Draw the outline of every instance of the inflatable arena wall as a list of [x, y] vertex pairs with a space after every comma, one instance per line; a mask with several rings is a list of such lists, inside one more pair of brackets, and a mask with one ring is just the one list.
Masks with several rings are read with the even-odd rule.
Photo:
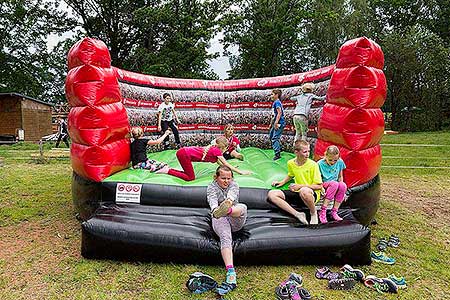
[[[218, 81], [165, 78], [135, 73], [113, 67], [107, 46], [99, 40], [84, 38], [72, 47], [68, 55], [68, 73], [66, 81], [66, 96], [71, 108], [69, 116], [69, 131], [72, 139], [71, 156], [73, 172], [72, 193], [75, 206], [83, 221], [82, 254], [87, 257], [114, 257], [169, 261], [219, 263], [220, 258], [218, 242], [210, 226], [210, 218], [206, 201], [206, 186], [212, 179], [214, 166], [205, 167], [206, 163], [194, 163], [198, 180], [192, 184], [171, 178], [167, 175], [149, 173], [130, 169], [130, 141], [128, 135], [131, 126], [141, 126], [148, 135], [156, 134], [156, 111], [164, 93], [171, 93], [181, 123], [178, 127], [183, 145], [206, 145], [230, 123], [235, 126], [245, 158], [241, 168], [252, 169], [255, 176], [235, 176], [241, 188], [240, 201], [248, 205], [249, 218], [242, 232], [237, 234], [233, 246], [238, 262], [257, 263], [279, 251], [281, 256], [276, 262], [272, 258], [264, 263], [280, 263], [290, 255], [295, 255], [301, 263], [326, 258], [328, 248], [341, 262], [370, 263], [370, 230], [366, 227], [375, 215], [380, 195], [379, 171], [381, 164], [381, 151], [379, 143], [384, 131], [384, 118], [381, 109], [386, 96], [386, 81], [383, 71], [384, 57], [380, 47], [368, 38], [362, 37], [347, 42], [341, 47], [335, 65], [303, 73], [267, 78]], [[315, 83], [315, 95], [326, 95], [326, 102], [314, 102], [310, 113], [308, 139], [313, 146], [315, 159], [320, 159], [328, 145], [337, 145], [347, 166], [343, 177], [349, 188], [349, 197], [342, 212], [346, 217], [342, 224], [322, 224], [303, 228], [268, 202], [266, 198], [272, 179], [285, 177], [286, 161], [294, 156], [290, 153], [295, 132], [292, 123], [292, 113], [296, 103], [291, 98], [301, 93], [301, 86], [308, 82]], [[285, 153], [279, 162], [272, 162], [268, 134], [272, 111], [270, 95], [273, 88], [280, 88], [287, 123], [281, 141]], [[139, 188], [138, 200], [132, 203], [117, 202], [119, 185]], [[169, 150], [149, 154], [152, 158], [164, 161], [176, 167], [175, 151]], [[202, 222], [198, 228], [192, 228], [191, 222]], [[326, 236], [333, 233], [337, 237], [331, 242]], [[185, 220], [176, 226], [180, 219], [176, 214], [182, 214]], [[278, 237], [281, 241], [261, 242]], [[267, 230], [262, 236], [258, 235], [263, 227]], [[255, 222], [266, 218], [266, 223]]]

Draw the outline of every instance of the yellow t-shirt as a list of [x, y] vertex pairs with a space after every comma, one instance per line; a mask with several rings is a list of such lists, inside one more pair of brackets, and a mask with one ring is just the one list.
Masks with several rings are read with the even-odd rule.
[[[320, 170], [318, 165], [314, 160], [308, 159], [303, 165], [299, 166], [296, 163], [296, 158], [295, 158], [288, 161], [287, 165], [288, 171], [288, 176], [293, 177], [296, 184], [305, 184], [309, 185], [314, 184], [321, 184], [322, 182]], [[319, 190], [315, 190], [316, 196], [316, 203], [320, 198], [320, 188]]]

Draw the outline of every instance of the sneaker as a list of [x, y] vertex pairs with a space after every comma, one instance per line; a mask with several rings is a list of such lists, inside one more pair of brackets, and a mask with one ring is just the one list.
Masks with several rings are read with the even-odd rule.
[[221, 203], [218, 207], [216, 207], [213, 212], [213, 214], [212, 212], [214, 218], [219, 218], [227, 215], [229, 210], [232, 206], [233, 205], [232, 201], [226, 200], [222, 202]]
[[382, 252], [376, 252], [372, 251], [371, 254], [371, 256], [372, 260], [378, 262], [390, 265], [394, 264], [397, 261], [393, 258], [391, 258], [387, 256]]
[[301, 275], [295, 273], [291, 273], [288, 278], [287, 280], [289, 281], [293, 281], [297, 283], [297, 286], [302, 286], [303, 282], [303, 279]]
[[215, 291], [218, 295], [222, 296], [230, 292], [236, 288], [237, 286], [236, 284], [232, 283], [231, 284], [223, 281], [221, 285], [216, 287]]
[[275, 292], [276, 298], [278, 300], [290, 300], [290, 296], [289, 291], [285, 284], [283, 283], [279, 285], [275, 288]]
[[288, 281], [285, 284], [289, 292], [290, 298], [292, 300], [301, 300], [300, 293], [299, 295], [298, 289], [298, 285], [296, 281], [290, 281], [292, 280]]
[[386, 238], [381, 238], [381, 240], [380, 238], [376, 247], [377, 251], [384, 251], [386, 250], [388, 246], [388, 242]]
[[332, 209], [331, 214], [332, 218], [336, 221], [342, 221], [343, 219], [338, 215], [337, 210]]
[[297, 289], [298, 293], [300, 296], [302, 300], [310, 300], [312, 298], [310, 293], [309, 292], [309, 291], [302, 287], [298, 287]]
[[390, 279], [386, 278], [378, 278], [374, 276], [370, 275], [368, 276], [367, 276], [364, 282], [365, 286], [374, 289], [379, 292], [382, 293], [388, 292], [389, 293], [396, 293], [398, 292], [398, 288], [396, 284]]
[[348, 290], [352, 289], [355, 285], [356, 283], [355, 279], [351, 278], [340, 278], [338, 279], [333, 279], [328, 282], [328, 288], [335, 290]]
[[217, 287], [217, 282], [210, 276], [206, 274], [200, 272], [196, 272], [192, 274], [191, 273], [190, 277], [186, 283], [186, 288], [193, 293], [198, 294], [211, 290]]
[[273, 158], [274, 162], [275, 161], [281, 158], [281, 157], [280, 153], [276, 153]]
[[354, 269], [354, 268], [347, 264], [341, 268], [341, 272], [344, 278], [351, 278], [357, 281], [359, 281], [363, 282], [365, 278], [365, 275], [362, 270], [358, 269]]
[[327, 222], [326, 209], [321, 209], [320, 213], [319, 214], [319, 219], [322, 224], [328, 223]]
[[226, 277], [226, 282], [230, 284], [237, 284], [236, 279], [236, 273], [233, 267], [233, 270], [229, 269], [227, 272]]
[[392, 234], [387, 242], [387, 245], [390, 247], [396, 248], [399, 247], [400, 241], [400, 240], [397, 236], [393, 235]]
[[318, 279], [325, 279], [329, 280], [342, 278], [342, 274], [337, 272], [333, 272], [327, 267], [326, 266], [316, 269], [315, 277]]
[[389, 279], [395, 283], [399, 289], [406, 289], [407, 287], [406, 281], [404, 277], [396, 277], [396, 276], [391, 274], [391, 275], [388, 276], [388, 280]]

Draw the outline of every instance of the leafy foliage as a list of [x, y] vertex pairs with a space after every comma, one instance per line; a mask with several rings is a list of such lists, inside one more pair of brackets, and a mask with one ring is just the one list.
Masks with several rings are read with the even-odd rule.
[[47, 48], [47, 38], [49, 34], [61, 34], [67, 31], [74, 23], [65, 12], [60, 11], [55, 3], [27, 0], [13, 0], [0, 2], [0, 66], [0, 92], [18, 92], [50, 102], [61, 101], [64, 94], [62, 86], [64, 69], [60, 64], [56, 64], [53, 55]]

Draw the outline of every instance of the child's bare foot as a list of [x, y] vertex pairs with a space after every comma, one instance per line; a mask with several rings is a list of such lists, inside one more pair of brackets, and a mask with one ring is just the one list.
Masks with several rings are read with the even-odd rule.
[[155, 172], [155, 173], [162, 174], [167, 174], [169, 170], [170, 169], [168, 165], [166, 165], [160, 169], [156, 171]]

